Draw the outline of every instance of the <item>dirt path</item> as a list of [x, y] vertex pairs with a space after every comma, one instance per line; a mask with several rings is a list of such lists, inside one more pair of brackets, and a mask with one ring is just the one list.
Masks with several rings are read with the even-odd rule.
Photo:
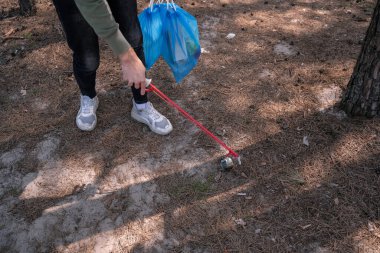
[[[161, 89], [241, 154], [244, 164], [227, 173], [218, 172], [218, 161], [226, 152], [156, 97], [151, 96], [152, 102], [172, 120], [175, 131], [167, 137], [156, 136], [145, 127], [129, 119], [131, 92], [121, 85], [118, 65], [106, 45], [102, 44], [102, 60], [98, 75], [98, 89], [100, 102], [98, 127], [92, 133], [83, 133], [76, 129], [74, 121], [78, 105], [78, 94], [71, 68], [71, 55], [50, 0], [37, 0], [38, 15], [30, 18], [12, 17], [16, 0], [1, 2], [0, 35], [24, 38], [0, 40], [0, 252], [250, 252], [380, 252], [380, 157], [380, 119], [351, 119], [334, 107], [348, 82], [374, 6], [373, 1], [249, 0], [191, 1], [178, 3], [198, 18], [203, 52], [199, 64], [180, 86], [173, 85], [173, 79], [166, 65], [160, 61], [149, 74]], [[230, 33], [237, 35], [230, 40], [225, 37]], [[141, 10], [146, 5], [139, 2]]]

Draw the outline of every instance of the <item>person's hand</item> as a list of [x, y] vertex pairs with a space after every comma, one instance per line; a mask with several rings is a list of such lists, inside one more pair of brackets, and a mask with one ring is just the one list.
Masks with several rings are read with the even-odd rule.
[[122, 71], [122, 76], [123, 80], [127, 82], [129, 86], [133, 86], [137, 89], [141, 88], [141, 95], [145, 95], [145, 74], [146, 68], [136, 54], [133, 48], [131, 47], [128, 51], [120, 56], [120, 59]]

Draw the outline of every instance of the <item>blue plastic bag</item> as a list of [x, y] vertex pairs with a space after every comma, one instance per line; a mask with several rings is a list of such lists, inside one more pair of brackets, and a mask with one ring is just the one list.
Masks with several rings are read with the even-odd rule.
[[150, 69], [158, 59], [160, 57], [163, 40], [162, 32], [163, 26], [162, 18], [160, 10], [160, 4], [154, 4], [147, 8], [138, 16], [143, 35], [143, 44], [145, 59], [146, 68]]
[[163, 26], [162, 31], [164, 37], [161, 50], [161, 54], [171, 69], [177, 83], [181, 81], [197, 64], [201, 51], [199, 40], [199, 33], [196, 19], [191, 15], [177, 5], [173, 4], [160, 4], [160, 10], [163, 22], [162, 21]]
[[139, 16], [139, 20], [143, 35], [143, 44], [146, 64], [146, 68], [150, 69], [160, 56], [162, 56], [171, 69], [177, 83], [181, 81], [197, 64], [201, 51], [199, 40], [199, 33], [196, 19], [191, 15], [174, 3], [166, 3], [154, 4], [152, 0], [150, 6], [143, 11]]

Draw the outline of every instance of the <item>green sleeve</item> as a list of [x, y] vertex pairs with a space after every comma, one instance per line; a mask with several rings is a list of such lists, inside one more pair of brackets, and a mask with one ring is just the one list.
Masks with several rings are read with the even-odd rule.
[[113, 51], [116, 55], [120, 55], [128, 50], [131, 46], [119, 30], [119, 26], [116, 22], [110, 10], [108, 3], [104, 0], [75, 0], [76, 5], [85, 19], [90, 25], [94, 30], [99, 37], [105, 39]]

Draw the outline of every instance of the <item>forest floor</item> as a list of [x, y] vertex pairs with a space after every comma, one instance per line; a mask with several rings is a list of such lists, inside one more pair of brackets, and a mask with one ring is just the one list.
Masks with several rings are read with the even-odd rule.
[[[158, 62], [149, 73], [159, 88], [239, 153], [243, 163], [229, 172], [219, 171], [219, 160], [226, 152], [175, 111], [154, 95], [149, 96], [155, 106], [171, 120], [175, 131], [164, 137], [155, 135], [144, 126], [130, 119], [131, 95], [128, 87], [121, 84], [119, 65], [109, 48], [101, 42], [101, 64], [96, 78], [100, 102], [97, 128], [91, 133], [79, 132], [74, 123], [80, 97], [72, 72], [70, 52], [53, 6], [49, 0], [37, 0], [37, 16], [21, 17], [16, 15], [17, 0], [1, 0], [0, 8], [0, 252], [303, 252], [307, 253], [354, 252], [380, 252], [380, 119], [349, 118], [336, 107], [349, 80], [374, 8], [374, 1], [344, 0], [327, 1], [299, 0], [266, 0], [177, 1], [198, 19], [203, 53], [195, 70], [180, 85], [176, 85], [166, 63]], [[230, 40], [225, 37], [230, 33], [237, 35]], [[139, 10], [148, 4], [139, 2]]]

